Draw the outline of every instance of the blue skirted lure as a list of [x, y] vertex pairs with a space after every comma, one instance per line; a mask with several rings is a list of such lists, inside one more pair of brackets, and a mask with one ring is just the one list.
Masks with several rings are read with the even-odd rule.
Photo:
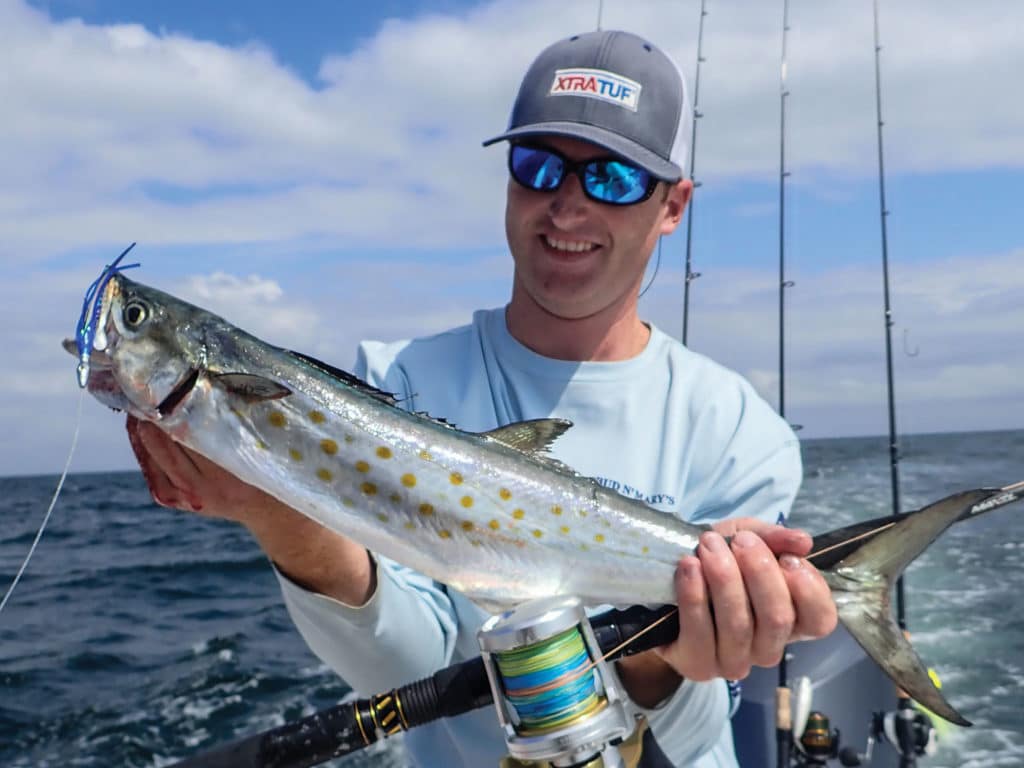
[[102, 340], [100, 348], [95, 347], [100, 330], [99, 321], [102, 311], [102, 301], [108, 283], [115, 274], [121, 271], [140, 266], [139, 263], [120, 265], [121, 260], [135, 247], [134, 241], [110, 264], [106, 266], [100, 276], [90, 285], [85, 294], [82, 311], [77, 327], [75, 336], [79, 359], [77, 374], [79, 384], [83, 389], [88, 382], [90, 356], [94, 348], [101, 349], [107, 345]]

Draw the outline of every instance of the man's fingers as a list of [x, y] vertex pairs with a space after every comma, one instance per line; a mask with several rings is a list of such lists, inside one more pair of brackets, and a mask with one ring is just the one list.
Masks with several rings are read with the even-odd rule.
[[835, 629], [838, 620], [834, 601], [828, 586], [817, 569], [806, 561], [791, 555], [783, 555], [780, 559], [780, 565], [790, 593], [795, 611], [795, 620], [792, 640], [821, 638], [830, 633]]
[[750, 668], [750, 654], [754, 623], [742, 574], [729, 546], [723, 537], [713, 531], [702, 534], [698, 552], [710, 596], [715, 618], [717, 656], [720, 675], [727, 678], [740, 679], [746, 677]]
[[[156, 501], [166, 506], [178, 507], [183, 504], [196, 511], [203, 507], [195, 487], [199, 476], [199, 471], [193, 461], [177, 443], [156, 426], [147, 422], [138, 422], [135, 426], [136, 437], [147, 457], [147, 461], [155, 470], [156, 487], [146, 476]], [[166, 482], [162, 482], [161, 474], [166, 478]], [[133, 432], [129, 429], [130, 439]]]
[[751, 646], [751, 662], [758, 666], [773, 666], [779, 662], [794, 625], [795, 613], [788, 586], [774, 554], [760, 537], [750, 531], [740, 531], [733, 540], [731, 545], [743, 577], [754, 618], [754, 628]]
[[813, 541], [812, 537], [806, 532], [799, 529], [792, 529], [777, 525], [773, 525], [763, 531], [755, 531], [760, 536], [775, 555], [789, 553], [801, 557], [807, 555], [810, 551]]
[[713, 529], [723, 536], [730, 538], [734, 537], [741, 531], [750, 531], [762, 538], [771, 550], [777, 555], [787, 552], [800, 556], [804, 556], [809, 552], [812, 545], [812, 537], [807, 533], [799, 529], [787, 528], [781, 525], [769, 523], [761, 519], [749, 517], [726, 518], [713, 524]]
[[126, 430], [129, 438], [129, 442], [154, 501], [162, 506], [175, 507], [180, 503], [180, 495], [173, 483], [150, 452], [142, 436], [142, 430], [145, 425], [136, 418], [129, 415], [126, 421]]
[[661, 655], [683, 676], [696, 681], [706, 681], [718, 676], [715, 642], [715, 629], [708, 598], [708, 594], [700, 562], [696, 557], [688, 556], [681, 559], [676, 570], [675, 580], [681, 635], [675, 642], [661, 651]]

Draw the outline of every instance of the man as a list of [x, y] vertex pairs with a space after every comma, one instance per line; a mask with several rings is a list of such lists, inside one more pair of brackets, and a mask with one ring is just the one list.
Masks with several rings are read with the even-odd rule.
[[[487, 142], [510, 141], [505, 231], [516, 269], [508, 306], [475, 314], [471, 325], [428, 338], [394, 344], [363, 343], [356, 372], [375, 385], [400, 396], [407, 407], [446, 418], [465, 430], [483, 430], [524, 419], [558, 415], [576, 424], [553, 447], [556, 456], [582, 472], [667, 514], [716, 525], [704, 536], [696, 557], [681, 559], [676, 579], [681, 631], [674, 644], [618, 662], [616, 671], [633, 701], [647, 713], [658, 743], [676, 765], [734, 766], [726, 678], [744, 678], [752, 666], [777, 664], [787, 641], [830, 633], [837, 619], [827, 586], [806, 560], [810, 537], [774, 524], [787, 514], [802, 476], [798, 445], [793, 433], [741, 377], [692, 352], [640, 319], [636, 308], [644, 271], [658, 238], [677, 229], [693, 187], [683, 176], [689, 113], [683, 77], [668, 56], [640, 38], [623, 32], [594, 32], [560, 41], [541, 53], [523, 80], [507, 132]], [[309, 646], [362, 694], [386, 690], [478, 653], [475, 635], [485, 614], [463, 596], [401, 566], [376, 557], [354, 542], [320, 526], [179, 446], [151, 425], [130, 421], [127, 429], [156, 501], [240, 521], [251, 530], [278, 570], [287, 607]], [[494, 766], [505, 749], [491, 709], [410, 731], [405, 740], [411, 759], [422, 766]]]

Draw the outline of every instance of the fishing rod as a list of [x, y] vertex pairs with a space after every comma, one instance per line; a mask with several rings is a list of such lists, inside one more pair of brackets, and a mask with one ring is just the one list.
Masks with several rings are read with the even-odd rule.
[[[705, 0], [701, 0], [698, 30], [692, 119], [691, 126], [691, 139], [689, 149], [689, 170], [688, 175], [694, 190], [702, 185], [695, 178], [695, 156], [698, 120], [704, 116], [699, 109], [699, 90], [701, 63], [705, 61], [702, 52], [704, 18], [708, 15], [705, 6]], [[683, 344], [687, 345], [690, 287], [691, 283], [701, 275], [692, 271], [692, 235], [694, 196], [691, 192], [691, 198], [687, 207], [687, 223], [682, 334], [681, 340]]]
[[[443, 669], [432, 675], [388, 692], [336, 706], [174, 764], [171, 768], [305, 768], [361, 750], [382, 739], [441, 718], [454, 717], [494, 703], [495, 699], [489, 678], [496, 673], [487, 664], [483, 655]], [[663, 606], [657, 609], [636, 606], [625, 610], [611, 610], [588, 621], [592, 639], [603, 661], [609, 661], [669, 643], [679, 635], [678, 617], [675, 606]], [[563, 606], [547, 603], [537, 612], [547, 620]], [[507, 626], [491, 642], [492, 653], [500, 650], [502, 635], [510, 634]], [[520, 615], [511, 625], [513, 636], [525, 629]], [[581, 614], [569, 612], [569, 619], [579, 619]], [[629, 730], [634, 726], [630, 717]]]
[[[900, 478], [899, 473], [900, 451], [896, 424], [892, 332], [893, 325], [890, 290], [887, 232], [887, 219], [890, 213], [886, 205], [882, 106], [881, 95], [879, 12], [878, 0], [873, 0], [873, 29], [879, 202], [884, 308], [884, 315], [890, 470], [892, 509], [894, 515], [899, 516], [901, 512]], [[898, 731], [899, 738], [900, 768], [913, 768], [916, 764], [916, 752], [910, 728], [903, 728]], [[901, 575], [896, 584], [896, 614], [899, 627], [906, 633], [906, 599], [904, 579]], [[899, 690], [898, 701], [898, 710], [904, 724], [909, 725], [915, 714], [912, 702], [905, 692]]]
[[[785, 291], [794, 284], [785, 280], [785, 183], [789, 173], [786, 168], [785, 144], [786, 134], [785, 130], [786, 105], [789, 92], [787, 88], [787, 62], [788, 12], [789, 0], [783, 0], [780, 72], [780, 116], [778, 253], [779, 277], [778, 311], [779, 315], [778, 365], [779, 377], [778, 411], [781, 418], [786, 419], [785, 404]], [[792, 731], [791, 692], [788, 686], [788, 666], [787, 662], [788, 648], [784, 648], [778, 667], [778, 680], [776, 690], [776, 768], [788, 768], [793, 747]]]
[[[356, 752], [398, 733], [445, 717], [454, 717], [493, 703], [512, 756], [526, 760], [549, 759], [554, 766], [614, 767], [613, 748], [593, 761], [586, 758], [601, 745], [611, 746], [634, 731], [634, 723], [623, 693], [605, 663], [671, 642], [680, 634], [676, 606], [611, 610], [589, 619], [576, 598], [551, 598], [529, 602], [485, 622], [478, 637], [483, 655], [448, 667], [422, 679], [387, 692], [341, 704], [173, 764], [170, 768], [306, 768]], [[818, 568], [833, 567], [864, 542], [897, 524], [898, 516], [887, 516], [816, 536], [812, 553], [807, 556]], [[956, 523], [1024, 499], [1024, 481], [1004, 487], [978, 489], [960, 496], [975, 499], [957, 516]], [[539, 724], [528, 722], [537, 709], [519, 708], [522, 701], [536, 708], [538, 692], [555, 694], [559, 722], [551, 722], [549, 710], [539, 712], [548, 718]], [[654, 741], [643, 740], [644, 768], [670, 767]], [[870, 758], [872, 741], [865, 756], [850, 750], [848, 766]]]

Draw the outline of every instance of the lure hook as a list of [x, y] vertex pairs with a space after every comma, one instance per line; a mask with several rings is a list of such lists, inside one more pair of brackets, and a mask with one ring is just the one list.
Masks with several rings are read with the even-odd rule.
[[99, 320], [102, 310], [102, 299], [107, 285], [114, 275], [121, 271], [140, 266], [138, 263], [119, 266], [120, 262], [137, 244], [133, 242], [110, 264], [105, 266], [99, 277], [90, 285], [85, 294], [83, 305], [75, 336], [79, 359], [77, 374], [79, 386], [84, 389], [88, 380], [90, 359], [98, 331]]

